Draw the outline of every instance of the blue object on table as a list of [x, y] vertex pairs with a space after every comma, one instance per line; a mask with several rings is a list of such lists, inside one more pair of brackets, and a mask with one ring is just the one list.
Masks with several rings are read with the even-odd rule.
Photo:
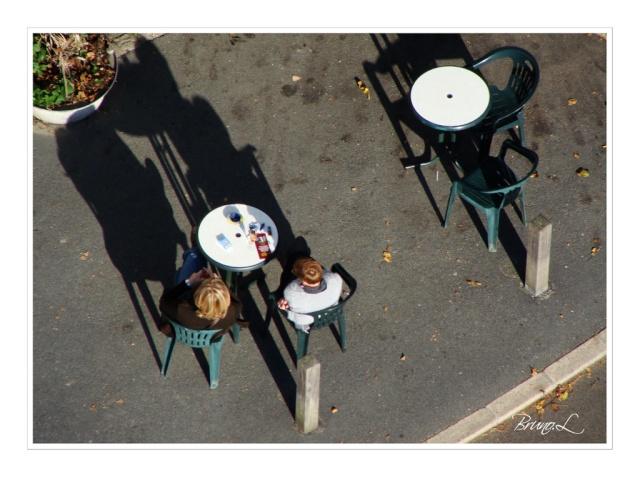
[[[513, 203], [516, 199], [520, 199], [521, 216], [523, 223], [527, 222], [525, 209], [524, 184], [538, 167], [538, 157], [536, 153], [518, 144], [512, 140], [508, 139], [503, 142], [498, 158], [487, 157], [480, 162], [481, 166], [462, 179], [452, 184], [445, 217], [444, 225], [446, 229], [451, 213], [453, 204], [457, 196], [478, 208], [483, 210], [487, 218], [487, 244], [490, 252], [495, 252], [499, 225], [500, 212], [507, 205]], [[530, 171], [519, 180], [506, 164], [505, 157], [508, 150], [512, 150], [527, 159], [531, 165]]]

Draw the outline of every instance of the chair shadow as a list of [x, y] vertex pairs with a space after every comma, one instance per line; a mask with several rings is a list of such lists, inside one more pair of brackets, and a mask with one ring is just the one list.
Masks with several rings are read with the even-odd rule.
[[[429, 69], [446, 64], [461, 66], [471, 63], [473, 59], [460, 34], [400, 34], [393, 41], [388, 34], [372, 34], [371, 39], [378, 51], [378, 57], [375, 62], [364, 62], [363, 66], [370, 85], [377, 95], [398, 138], [406, 157], [398, 159], [403, 167], [412, 168], [427, 197], [428, 201], [442, 225], [444, 216], [430, 189], [421, 167], [431, 167], [427, 163], [437, 157], [450, 181], [459, 180], [479, 166], [482, 157], [488, 156], [492, 137], [482, 139], [473, 131], [463, 131], [455, 134], [455, 141], [450, 134], [445, 134], [441, 143], [441, 134], [420, 122], [410, 105], [410, 88], [419, 76]], [[508, 218], [504, 217], [501, 221], [501, 232], [499, 237], [518, 273], [523, 274], [520, 239]], [[486, 230], [476, 209], [468, 203], [461, 201], [479, 234], [487, 245]], [[408, 136], [409, 131], [424, 142], [424, 152], [420, 155], [415, 153]], [[394, 101], [390, 98], [399, 98]]]

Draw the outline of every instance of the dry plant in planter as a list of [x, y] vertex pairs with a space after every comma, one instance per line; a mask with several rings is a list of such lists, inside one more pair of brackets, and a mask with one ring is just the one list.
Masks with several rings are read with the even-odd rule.
[[50, 110], [65, 110], [78, 108], [93, 102], [107, 91], [115, 78], [115, 71], [113, 63], [113, 53], [109, 51], [109, 47], [106, 34], [73, 34], [51, 33], [49, 34], [35, 34], [33, 38], [33, 104], [37, 107]]

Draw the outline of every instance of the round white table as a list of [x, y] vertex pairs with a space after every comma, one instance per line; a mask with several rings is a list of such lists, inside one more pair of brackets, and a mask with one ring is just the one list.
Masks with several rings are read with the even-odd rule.
[[412, 86], [410, 96], [412, 106], [415, 112], [422, 122], [436, 130], [453, 132], [471, 128], [480, 122], [488, 112], [490, 103], [490, 94], [488, 86], [482, 78], [474, 72], [465, 68], [452, 66], [444, 66], [431, 69], [420, 76]]
[[[218, 268], [229, 272], [240, 273], [257, 269], [263, 266], [268, 259], [261, 259], [258, 254], [255, 243], [249, 239], [249, 223], [258, 222], [260, 227], [264, 224], [261, 231], [267, 233], [270, 228], [272, 234], [268, 237], [271, 257], [277, 246], [278, 240], [278, 232], [274, 221], [265, 213], [258, 208], [243, 204], [229, 204], [217, 208], [209, 212], [200, 223], [197, 234], [197, 243], [200, 250], [207, 259]], [[220, 244], [217, 237], [222, 233], [232, 245], [226, 249]], [[242, 214], [242, 222], [231, 222], [230, 216], [236, 213]], [[232, 285], [227, 281], [228, 285]]]

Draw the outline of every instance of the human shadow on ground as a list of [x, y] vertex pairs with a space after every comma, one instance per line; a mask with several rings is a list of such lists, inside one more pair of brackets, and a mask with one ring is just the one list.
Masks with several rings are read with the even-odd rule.
[[[481, 139], [473, 130], [462, 131], [453, 135], [449, 133], [443, 134], [425, 125], [417, 118], [410, 103], [410, 89], [418, 77], [428, 70], [438, 66], [449, 65], [464, 66], [474, 61], [459, 34], [400, 34], [392, 38], [386, 34], [372, 34], [371, 39], [380, 54], [375, 62], [364, 62], [363, 66], [370, 84], [378, 97], [399, 140], [406, 157], [399, 159], [404, 168], [412, 168], [440, 222], [444, 224], [445, 203], [442, 211], [436, 202], [421, 168], [430, 167], [429, 162], [437, 158], [451, 182], [459, 180], [477, 168], [481, 159], [489, 153], [492, 137]], [[508, 218], [502, 214], [499, 238], [520, 277], [524, 280], [525, 247]], [[487, 235], [480, 216], [472, 205], [463, 201], [463, 206], [487, 246]], [[407, 129], [424, 141], [424, 154], [417, 155], [407, 135]]]
[[[271, 217], [278, 227], [279, 242], [276, 256], [283, 263], [287, 260], [282, 253], [294, 240], [290, 225], [271, 190], [254, 154], [255, 148], [249, 144], [238, 150], [233, 145], [225, 124], [204, 97], [186, 98], [181, 95], [167, 61], [152, 42], [140, 41], [136, 43], [135, 62], [123, 56], [120, 60], [117, 84], [106, 99], [102, 111], [86, 121], [62, 130], [57, 134], [60, 160], [68, 174], [93, 211], [103, 230], [105, 245], [111, 259], [122, 275], [132, 302], [159, 367], [160, 362], [143, 310], [133, 288], [134, 283], [154, 320], [159, 325], [159, 313], [146, 285], [147, 280], [160, 281], [165, 288], [172, 285], [176, 266], [176, 247], [189, 248], [187, 236], [177, 225], [164, 190], [174, 192], [191, 226], [196, 226], [211, 209], [229, 203], [244, 203], [257, 206]], [[287, 403], [291, 407], [291, 389], [295, 389], [295, 383], [273, 339], [264, 338], [255, 341]], [[120, 138], [122, 134], [144, 139], [141, 147], [151, 145], [156, 157], [141, 162]], [[241, 296], [246, 316], [251, 322], [261, 320], [258, 306], [247, 292]], [[170, 188], [165, 188], [159, 169], [168, 177]], [[197, 360], [206, 371], [201, 355], [194, 351]], [[133, 139], [137, 146], [141, 141]]]
[[[172, 209], [165, 195], [162, 177], [151, 159], [139, 160], [117, 134], [109, 116], [99, 114], [89, 120], [57, 129], [56, 134], [59, 159], [66, 173], [101, 225], [105, 248], [113, 264], [121, 274], [126, 289], [158, 367], [161, 363], [146, 316], [150, 315], [157, 328], [160, 320], [158, 311], [146, 281], [157, 281], [168, 287], [174, 274], [177, 244], [186, 247], [186, 236], [179, 228], [174, 218]], [[114, 292], [96, 289], [96, 293]]]

